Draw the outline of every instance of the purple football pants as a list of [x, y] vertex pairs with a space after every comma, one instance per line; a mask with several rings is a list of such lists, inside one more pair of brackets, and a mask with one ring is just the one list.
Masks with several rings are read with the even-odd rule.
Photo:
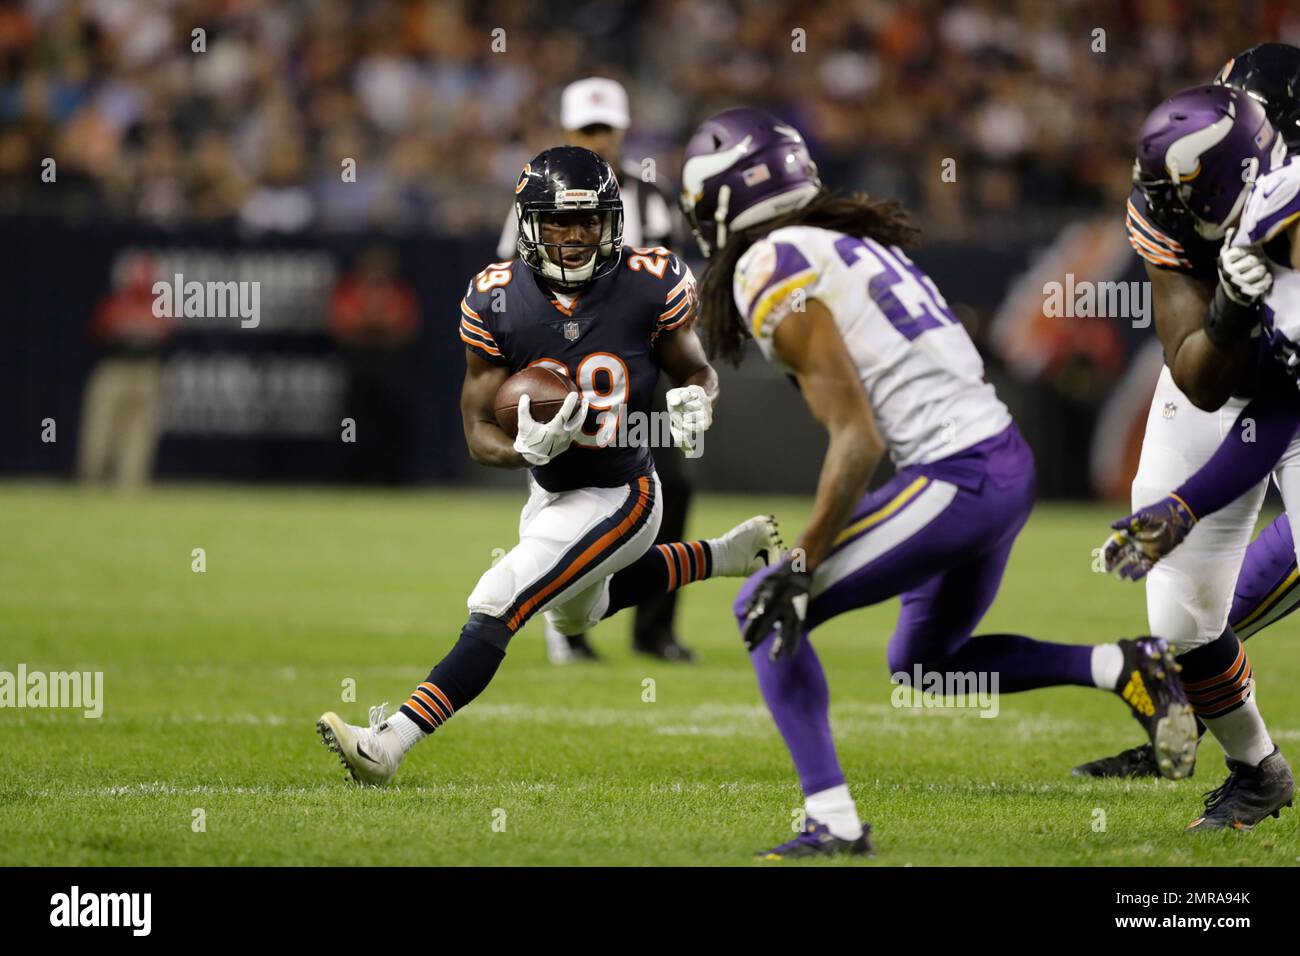
[[[884, 486], [864, 497], [830, 553], [816, 569], [806, 623], [808, 632], [834, 616], [901, 595], [902, 609], [887, 652], [890, 672], [911, 672], [917, 664], [926, 672], [996, 673], [1000, 692], [1066, 684], [1091, 686], [1091, 647], [1048, 643], [1010, 634], [971, 636], [996, 595], [1014, 540], [1030, 514], [1036, 492], [1032, 454], [1013, 424], [1001, 433], [939, 462], [904, 468]], [[806, 795], [844, 783], [831, 735], [827, 681], [807, 632], [796, 654], [776, 662], [770, 661], [771, 636], [751, 653], [761, 692], [792, 755]], [[733, 607], [742, 626], [749, 598], [769, 568], [747, 579]]]

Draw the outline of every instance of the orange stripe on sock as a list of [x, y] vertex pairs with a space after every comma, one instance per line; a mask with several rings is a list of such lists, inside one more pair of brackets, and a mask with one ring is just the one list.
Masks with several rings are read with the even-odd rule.
[[693, 575], [690, 561], [687, 550], [684, 544], [680, 542], [674, 542], [669, 544], [680, 557], [683, 585], [693, 582], [695, 579]]
[[440, 725], [442, 721], [429, 712], [425, 705], [414, 696], [408, 698], [407, 704], [414, 710], [422, 715], [428, 722], [436, 727]]
[[1194, 712], [1200, 717], [1213, 719], [1224, 714], [1244, 702], [1252, 689], [1248, 686], [1235, 693], [1231, 697], [1203, 706], [1192, 705]]
[[690, 546], [695, 553], [697, 560], [697, 565], [698, 571], [697, 580], [702, 579], [707, 575], [707, 567], [705, 554], [703, 544], [699, 541], [691, 541]]
[[1253, 676], [1253, 669], [1247, 664], [1239, 679], [1219, 684], [1211, 688], [1187, 694], [1188, 699], [1194, 706], [1198, 703], [1211, 703], [1223, 696], [1249, 686]]
[[437, 704], [427, 691], [418, 688], [413, 692], [412, 697], [420, 700], [432, 712], [444, 720], [450, 716], [446, 711]]
[[667, 590], [672, 591], [676, 589], [677, 583], [676, 563], [670, 549], [665, 545], [656, 545], [656, 547], [666, 563], [668, 575], [668, 581]]
[[455, 710], [448, 697], [435, 685], [427, 681], [420, 683], [420, 687], [426, 689], [433, 694], [444, 704], [449, 717], [454, 714]]
[[1230, 682], [1240, 668], [1245, 657], [1244, 643], [1239, 648], [1239, 652], [1233, 663], [1222, 673], [1206, 680], [1195, 682], [1183, 682], [1184, 691], [1193, 692], [1209, 688], [1216, 684]]

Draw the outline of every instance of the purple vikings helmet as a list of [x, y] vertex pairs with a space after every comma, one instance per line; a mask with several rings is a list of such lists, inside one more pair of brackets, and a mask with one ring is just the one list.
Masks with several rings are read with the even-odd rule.
[[701, 124], [687, 144], [682, 171], [682, 209], [706, 258], [724, 246], [731, 231], [747, 229], [806, 205], [823, 189], [800, 132], [765, 111], [741, 106], [718, 113]]
[[1253, 181], [1284, 161], [1286, 143], [1270, 124], [1262, 106], [1248, 94], [1222, 86], [1200, 86], [1178, 93], [1155, 108], [1143, 124], [1134, 169], [1134, 183], [1147, 197], [1150, 208], [1165, 211], [1165, 217], [1190, 216], [1198, 234], [1207, 240], [1219, 239], [1237, 219]]

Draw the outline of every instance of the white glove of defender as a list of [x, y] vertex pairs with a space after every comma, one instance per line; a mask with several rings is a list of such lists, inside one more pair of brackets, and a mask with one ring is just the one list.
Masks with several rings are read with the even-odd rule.
[[513, 447], [532, 466], [544, 466], [568, 448], [577, 432], [584, 426], [588, 412], [588, 400], [578, 392], [568, 394], [556, 415], [548, 422], [537, 422], [530, 416], [530, 397], [526, 394], [520, 396], [517, 409], [517, 433]]
[[1230, 298], [1242, 305], [1253, 305], [1269, 291], [1272, 283], [1272, 277], [1267, 261], [1258, 247], [1231, 247], [1229, 235], [1222, 246], [1219, 257], [1219, 278]]
[[688, 454], [694, 451], [698, 438], [712, 425], [712, 412], [711, 401], [703, 388], [697, 384], [669, 390], [666, 394], [670, 430], [675, 446], [684, 449]]

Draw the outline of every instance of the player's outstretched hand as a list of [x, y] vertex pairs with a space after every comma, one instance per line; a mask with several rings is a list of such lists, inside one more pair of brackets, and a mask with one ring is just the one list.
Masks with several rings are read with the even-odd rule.
[[787, 561], [779, 565], [760, 582], [747, 605], [743, 637], [748, 650], [752, 651], [763, 642], [770, 633], [776, 632], [770, 653], [771, 660], [794, 654], [798, 649], [802, 636], [812, 580], [811, 572], [795, 570], [791, 562]]
[[547, 422], [537, 422], [531, 417], [529, 396], [525, 394], [520, 397], [517, 408], [517, 433], [513, 447], [532, 466], [543, 466], [568, 448], [577, 432], [581, 429], [587, 417], [589, 405], [586, 397], [572, 391], [565, 399], [556, 415]]
[[1118, 520], [1110, 525], [1115, 531], [1107, 541], [1103, 549], [1104, 566], [1107, 571], [1120, 577], [1136, 581], [1148, 574], [1154, 565], [1182, 542], [1195, 524], [1197, 519], [1181, 498], [1171, 495], [1128, 516]]
[[669, 390], [666, 395], [671, 435], [675, 446], [681, 448], [689, 455], [695, 451], [699, 437], [712, 425], [712, 414], [711, 401], [703, 387], [696, 384]]

